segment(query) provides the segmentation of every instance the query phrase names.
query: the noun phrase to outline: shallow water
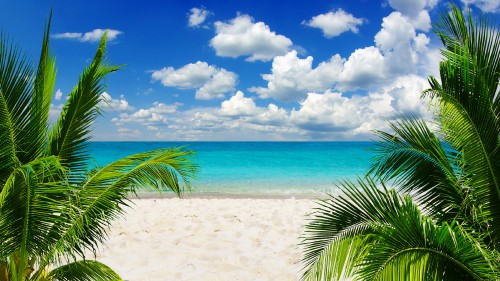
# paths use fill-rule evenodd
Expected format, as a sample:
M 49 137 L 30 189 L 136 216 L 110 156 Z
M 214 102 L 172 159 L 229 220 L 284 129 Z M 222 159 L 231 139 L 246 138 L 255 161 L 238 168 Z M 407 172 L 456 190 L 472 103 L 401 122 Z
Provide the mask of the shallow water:
M 158 148 L 184 146 L 188 149 L 196 151 L 196 155 L 193 160 L 201 167 L 194 184 L 197 192 L 218 192 L 239 194 L 246 193 L 288 193 L 319 192 L 335 192 L 335 184 L 344 179 L 353 179 L 358 175 L 363 175 L 369 167 L 370 159 L 374 154 L 368 149 L 373 146 L 373 142 L 188 142 L 92 142 L 90 146 L 94 157 L 93 162 L 101 166 L 128 155 Z

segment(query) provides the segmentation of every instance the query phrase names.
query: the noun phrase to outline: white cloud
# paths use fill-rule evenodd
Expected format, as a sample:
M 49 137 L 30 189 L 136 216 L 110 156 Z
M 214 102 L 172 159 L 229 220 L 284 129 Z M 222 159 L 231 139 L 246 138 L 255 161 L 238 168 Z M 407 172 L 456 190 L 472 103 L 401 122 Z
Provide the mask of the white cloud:
M 81 38 L 82 37 L 82 33 L 78 33 L 66 32 L 64 33 L 60 33 L 52 35 L 53 38 L 60 39 L 77 39 L 77 40 Z
M 113 99 L 111 95 L 110 96 L 107 92 L 103 92 L 100 97 L 101 101 L 100 99 L 99 105 L 102 109 L 110 111 L 122 112 L 123 111 L 130 111 L 134 109 L 134 107 L 130 106 L 128 102 L 122 94 L 119 99 Z
M 65 104 L 54 105 L 56 104 L 52 104 L 50 105 L 49 114 L 49 118 L 50 122 L 56 122 L 59 117 L 61 112 L 64 105 Z
M 500 2 L 497 0 L 461 0 L 461 1 L 465 6 L 474 5 L 476 6 L 484 12 L 489 13 L 500 13 Z
M 215 98 L 223 98 L 226 93 L 234 91 L 237 81 L 238 77 L 235 73 L 222 69 L 214 74 L 209 81 L 202 86 L 202 87 L 198 89 L 196 93 L 195 98 L 201 100 L 207 100 Z
M 417 116 L 429 117 L 428 106 L 425 100 L 421 100 L 421 93 L 426 89 L 430 87 L 427 80 L 421 77 L 413 75 L 405 76 L 399 78 L 389 85 L 382 88 L 380 91 L 381 92 L 392 97 L 391 106 L 395 112 Z
M 238 78 L 237 74 L 226 70 L 222 68 L 218 68 L 205 62 L 197 61 L 199 62 L 188 64 L 176 70 L 172 67 L 166 67 L 160 70 L 154 71 L 151 78 L 155 81 L 160 81 L 164 86 L 171 87 L 176 87 L 182 89 L 197 89 L 196 94 L 196 99 L 205 100 L 224 97 L 226 93 L 234 91 Z
M 365 140 L 372 137 L 372 130 L 388 130 L 386 120 L 394 118 L 396 113 L 428 117 L 427 106 L 420 98 L 421 92 L 428 87 L 426 79 L 413 75 L 397 77 L 390 83 L 364 95 L 348 95 L 330 90 L 319 93 L 309 92 L 297 109 L 288 110 L 272 103 L 260 107 L 254 98 L 239 91 L 228 99 L 221 102 L 220 107 L 192 108 L 183 112 L 178 110 L 179 104 L 168 105 L 157 102 L 150 108 L 138 110 L 131 114 L 123 113 L 112 121 L 117 125 L 120 135 L 132 138 L 151 139 L 202 140 L 305 140 L 318 139 L 341 140 Z
M 413 39 L 417 37 L 415 30 L 409 21 L 398 12 L 394 12 L 383 19 L 382 28 L 375 36 L 375 42 L 377 46 L 382 52 L 386 61 L 387 72 L 391 73 L 412 72 L 417 62 L 417 58 L 413 44 L 414 43 Z M 418 42 L 423 43 L 422 39 L 427 37 L 422 33 L 418 38 Z M 422 48 L 421 43 L 418 48 Z
M 389 0 L 389 5 L 394 9 L 400 12 L 405 15 L 413 16 L 417 16 L 419 12 L 423 10 L 426 6 L 427 4 L 427 0 Z
M 256 124 L 267 125 L 279 126 L 286 125 L 286 122 L 287 124 L 289 118 L 288 113 L 285 109 L 281 108 L 276 105 L 272 103 L 268 105 L 267 109 L 263 111 L 252 119 L 250 119 L 251 122 Z
M 211 39 L 210 44 L 215 50 L 218 56 L 235 58 L 242 56 L 247 56 L 246 61 L 258 61 L 256 60 L 266 61 L 271 60 L 274 56 L 285 54 L 292 45 L 292 41 L 283 35 L 278 35 L 274 32 L 270 30 L 269 26 L 262 22 L 255 23 L 252 17 L 243 14 L 236 17 L 228 22 L 223 22 L 219 21 L 215 22 L 216 36 Z
M 222 102 L 221 105 L 220 114 L 224 116 L 244 116 L 255 115 L 260 111 L 257 107 L 253 99 L 244 97 L 244 94 L 240 91 L 239 91 L 228 100 Z
M 343 71 L 339 76 L 338 83 L 335 87 L 340 90 L 367 89 L 386 84 L 388 82 L 393 81 L 395 77 L 416 73 L 424 62 L 427 51 L 427 46 L 430 41 L 428 37 L 422 33 L 417 34 L 411 22 L 399 12 L 394 12 L 383 19 L 382 28 L 375 36 L 375 40 L 376 46 L 372 46 L 356 50 L 348 59 L 345 63 Z
M 366 96 L 361 96 L 355 95 L 349 98 L 338 92 L 332 92 L 329 90 L 322 94 L 313 93 L 309 93 L 307 98 L 301 103 L 298 110 L 293 109 L 290 114 L 290 120 L 300 128 L 311 132 L 315 131 L 329 133 L 327 132 L 339 133 L 344 137 L 356 138 L 362 136 L 369 136 L 372 130 L 386 129 L 386 124 L 385 120 L 393 117 L 396 112 L 402 114 L 412 114 L 416 116 L 427 116 L 427 106 L 424 101 L 420 99 L 421 92 L 428 87 L 427 81 L 420 77 L 411 75 L 399 78 L 389 85 L 381 88 L 379 91 L 371 92 Z
M 128 139 L 132 138 L 132 139 L 137 137 L 141 135 L 141 134 L 140 130 L 134 130 L 127 128 L 123 127 L 119 127 L 117 130 L 120 138 L 128 138 Z
M 358 33 L 358 26 L 362 24 L 365 21 L 361 18 L 357 18 L 341 9 L 336 10 L 338 11 L 332 11 L 325 14 L 321 14 L 313 17 L 310 21 L 303 23 L 308 26 L 318 28 L 322 30 L 325 37 L 330 38 L 337 36 L 349 30 L 354 33 Z
M 414 28 L 425 31 L 429 31 L 431 27 L 431 22 L 429 14 L 427 9 L 432 9 L 437 4 L 437 0 L 389 0 L 389 5 L 396 10 L 406 17 L 413 24 Z
M 300 110 L 292 110 L 290 116 L 291 120 L 298 126 L 304 129 L 312 131 L 344 131 L 351 130 L 357 127 L 362 123 L 360 117 L 362 116 L 368 119 L 368 107 L 366 103 L 367 97 L 354 97 L 350 99 L 343 96 L 341 93 L 331 92 L 329 90 L 322 94 L 309 93 L 306 99 L 300 103 Z
M 59 100 L 57 101 L 61 100 L 61 98 L 63 94 L 60 89 L 58 89 L 55 94 L 55 100 Z
M 296 51 L 291 51 L 283 56 L 278 56 L 273 59 L 271 73 L 262 75 L 263 80 L 267 81 L 267 87 L 251 87 L 250 91 L 258 93 L 260 98 L 272 98 L 282 101 L 299 101 L 305 98 L 308 92 L 323 92 L 329 89 L 335 89 L 341 91 L 348 91 L 360 89 L 372 90 L 391 82 L 398 77 L 410 74 L 417 74 L 423 67 L 426 72 L 430 56 L 428 46 L 431 40 L 423 33 L 417 33 L 410 20 L 398 12 L 394 12 L 383 19 L 382 27 L 375 37 L 375 45 L 357 49 L 346 59 L 341 58 L 338 54 L 331 57 L 330 60 L 321 62 L 315 69 L 312 65 L 313 59 L 312 55 L 302 59 L 298 57 Z
M 70 39 L 77 40 L 83 42 L 98 42 L 104 34 L 106 31 L 107 33 L 107 37 L 108 41 L 112 41 L 116 39 L 118 35 L 122 34 L 123 32 L 118 30 L 108 29 L 95 29 L 91 31 L 84 33 L 74 33 L 70 32 L 60 33 L 52 35 L 53 38 L 60 39 Z
M 267 88 L 261 87 L 254 87 L 249 90 L 258 93 L 261 98 L 272 98 L 282 101 L 296 101 L 306 96 L 307 91 L 323 91 L 331 87 L 342 69 L 342 60 L 339 55 L 332 56 L 330 60 L 325 62 L 321 62 L 316 68 L 312 68 L 313 57 L 309 56 L 303 60 L 299 58 L 296 51 L 289 51 L 286 55 L 275 57 L 272 64 L 271 74 L 265 74 L 261 76 L 268 82 Z
M 92 31 L 84 33 L 81 39 L 81 41 L 86 42 L 95 42 L 99 41 L 104 34 L 105 33 L 107 34 L 107 38 L 110 42 L 111 41 L 115 40 L 118 35 L 122 34 L 122 32 L 117 30 L 107 29 L 95 29 Z
M 147 126 L 147 130 L 153 131 L 157 131 L 160 129 L 158 127 L 154 126 Z
M 163 114 L 175 113 L 177 112 L 177 108 L 183 104 L 179 103 L 175 103 L 172 105 L 168 105 L 164 103 L 158 102 L 153 102 L 153 107 L 152 107 L 148 110 L 152 112 L 152 113 Z
M 243 139 L 253 134 L 270 139 L 312 139 L 322 138 L 331 139 L 366 139 L 371 137 L 373 130 L 387 129 L 386 119 L 395 118 L 395 113 L 410 114 L 417 116 L 429 117 L 426 103 L 420 99 L 421 92 L 428 87 L 426 79 L 413 75 L 398 77 L 391 83 L 365 95 L 346 96 L 342 93 L 328 90 L 321 94 L 315 93 L 308 93 L 307 98 L 300 103 L 300 108 L 288 111 L 272 103 L 265 107 L 258 106 L 253 99 L 239 92 L 229 99 L 222 102 L 219 109 L 193 110 L 188 117 L 177 120 L 178 125 L 169 129 L 191 131 L 192 137 L 197 134 L 204 136 L 208 135 L 231 136 L 237 139 Z M 232 134 L 238 131 L 243 137 L 239 138 Z
M 415 28 L 415 29 L 420 30 L 427 32 L 431 29 L 431 21 L 430 16 L 427 10 L 423 10 L 415 17 L 409 17 L 409 20 Z
M 196 8 L 197 7 L 190 9 L 190 13 L 188 15 L 188 26 L 193 27 L 198 27 L 203 23 L 204 23 L 206 19 L 210 14 L 211 16 L 211 12 L 207 10 L 204 7 Z
M 112 120 L 118 127 L 126 123 L 136 123 L 143 124 L 147 126 L 152 126 L 160 124 L 168 124 L 167 114 L 172 114 L 177 112 L 177 108 L 183 104 L 177 103 L 170 105 L 159 102 L 154 102 L 152 107 L 145 109 L 140 109 L 136 111 L 131 114 L 125 113 L 121 113 L 118 118 L 113 118 Z
M 379 49 L 373 46 L 355 50 L 344 64 L 343 70 L 339 75 L 338 80 L 340 83 L 336 86 L 341 90 L 347 90 L 361 88 L 366 88 L 378 81 L 382 81 L 384 77 L 384 58 Z

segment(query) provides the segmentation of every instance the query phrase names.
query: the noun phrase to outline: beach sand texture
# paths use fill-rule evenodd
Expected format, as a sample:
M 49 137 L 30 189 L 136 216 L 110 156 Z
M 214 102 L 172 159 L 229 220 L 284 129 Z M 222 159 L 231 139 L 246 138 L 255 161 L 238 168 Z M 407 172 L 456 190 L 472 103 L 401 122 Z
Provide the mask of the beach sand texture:
M 174 198 L 163 199 L 133 199 L 134 206 L 128 210 L 124 218 L 114 221 L 109 232 L 109 239 L 97 254 L 97 259 L 112 267 L 126 280 L 298 280 L 301 274 L 302 265 L 299 261 L 302 256 L 302 250 L 297 246 L 307 215 L 315 205 L 314 200 L 309 199 L 203 198 L 178 199 Z

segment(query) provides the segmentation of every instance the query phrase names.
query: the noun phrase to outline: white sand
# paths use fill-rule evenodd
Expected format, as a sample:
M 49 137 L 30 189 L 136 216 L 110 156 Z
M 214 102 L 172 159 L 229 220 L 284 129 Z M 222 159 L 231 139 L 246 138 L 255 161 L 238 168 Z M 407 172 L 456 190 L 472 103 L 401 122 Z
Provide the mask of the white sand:
M 315 205 L 312 199 L 249 199 L 227 198 L 204 199 L 200 198 L 186 199 L 170 198 L 172 199 L 134 199 L 135 206 L 128 211 L 124 219 L 114 221 L 109 232 L 110 238 L 96 258 L 113 268 L 126 280 L 298 280 L 301 274 L 302 265 L 299 261 L 302 256 L 301 249 L 297 246 L 305 220 L 305 215 L 311 212 Z

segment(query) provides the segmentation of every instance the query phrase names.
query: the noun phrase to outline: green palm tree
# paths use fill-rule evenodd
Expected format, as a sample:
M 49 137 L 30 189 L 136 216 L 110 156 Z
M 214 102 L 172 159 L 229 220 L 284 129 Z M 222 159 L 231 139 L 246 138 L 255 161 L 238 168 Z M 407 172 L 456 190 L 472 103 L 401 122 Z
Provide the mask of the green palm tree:
M 498 245 L 500 237 L 500 96 L 498 92 L 500 75 L 500 29 L 485 18 L 474 21 L 470 14 L 466 17 L 455 5 L 449 13 L 443 14 L 436 30 L 445 47 L 442 51 L 443 60 L 440 64 L 440 81 L 433 77 L 429 77 L 430 88 L 422 94 L 429 97 L 436 109 L 435 130 L 431 130 L 425 121 L 411 116 L 403 116 L 390 123 L 393 133 L 377 132 L 380 139 L 376 148 L 377 155 L 369 174 L 355 183 L 347 181 L 340 184 L 341 195 L 321 202 L 306 228 L 303 238 L 305 270 L 303 280 L 500 280 L 500 273 Z M 394 189 L 386 189 L 388 184 Z
M 101 112 L 98 103 L 105 86 L 103 80 L 107 74 L 120 69 L 105 62 L 106 36 L 102 38 L 91 64 L 85 68 L 62 110 L 58 120 L 52 125 L 49 121 L 49 112 L 56 74 L 55 61 L 49 50 L 50 19 L 45 31 L 40 59 L 36 68 L 19 49 L 4 36 L 0 40 L 0 280 L 120 280 L 119 276 L 107 266 L 92 259 L 85 259 L 85 253 L 96 250 L 98 246 L 106 240 L 106 231 L 112 220 L 124 213 L 124 207 L 131 205 L 126 196 L 141 187 L 157 190 L 170 189 L 178 195 L 185 190 L 191 188 L 190 181 L 197 168 L 189 159 L 192 152 L 180 148 L 160 149 L 129 156 L 102 167 L 87 170 L 87 164 L 91 158 L 88 147 L 92 125 Z

